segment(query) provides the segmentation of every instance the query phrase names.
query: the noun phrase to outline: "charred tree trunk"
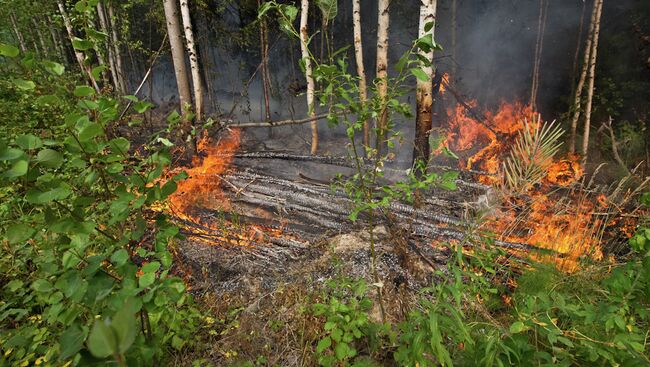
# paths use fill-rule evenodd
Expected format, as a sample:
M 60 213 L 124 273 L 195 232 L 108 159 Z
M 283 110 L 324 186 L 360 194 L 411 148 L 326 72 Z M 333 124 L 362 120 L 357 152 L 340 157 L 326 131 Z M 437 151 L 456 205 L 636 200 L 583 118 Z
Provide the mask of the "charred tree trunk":
M 376 146 L 378 155 L 381 156 L 386 149 L 387 145 L 386 138 L 388 123 L 388 108 L 387 104 L 388 80 L 388 48 L 389 26 L 389 10 L 390 0 L 378 0 L 378 18 L 377 41 L 376 70 L 376 78 L 378 79 L 377 92 L 381 102 L 381 108 L 376 122 L 377 136 Z
M 191 95 L 184 49 L 179 20 L 178 19 L 178 9 L 176 0 L 163 0 L 165 15 L 173 62 L 180 102 L 181 112 L 185 116 L 186 106 L 192 104 L 192 100 Z
M 420 56 L 426 60 L 426 64 L 421 68 L 427 76 L 426 80 L 417 79 L 416 94 L 416 123 L 414 147 L 413 162 L 420 161 L 426 165 L 429 157 L 429 134 L 432 127 L 432 113 L 433 97 L 432 93 L 433 87 L 432 83 L 433 79 L 433 48 L 427 52 L 419 51 Z M 435 33 L 435 27 L 434 23 L 436 15 L 437 0 L 421 0 L 420 6 L 419 27 L 418 39 L 430 35 L 433 42 Z M 427 30 L 428 26 L 431 29 Z
M 353 0 L 353 21 L 354 43 L 355 59 L 357 72 L 359 79 L 359 94 L 360 102 L 365 105 L 367 101 L 367 84 L 365 72 L 365 68 L 363 58 L 363 50 L 360 7 L 360 0 Z M 368 120 L 363 122 L 363 142 L 364 146 L 369 147 L 370 145 L 370 125 Z
M 265 118 L 266 121 L 271 121 L 270 100 L 270 82 L 268 62 L 268 54 L 269 50 L 268 39 L 267 23 L 265 18 L 261 18 L 259 23 L 260 43 L 261 67 L 261 76 L 263 91 Z M 262 0 L 258 0 L 258 7 L 261 7 L 263 2 Z
M 77 50 L 72 46 L 76 58 L 82 72 L 85 72 L 88 79 L 91 83 L 95 90 L 99 93 L 100 89 L 90 69 L 84 62 L 84 54 Z M 57 0 L 57 4 L 69 37 L 71 45 L 75 37 L 73 28 L 71 23 L 67 15 L 63 1 L 64 0 Z
M 530 105 L 533 112 L 537 111 L 537 96 L 539 85 L 539 81 L 541 62 L 543 48 L 544 38 L 549 2 L 548 0 L 540 0 L 539 18 L 537 39 L 536 43 L 534 61 L 534 66 L 532 78 Z
M 577 131 L 577 127 L 581 113 L 581 108 L 582 94 L 587 74 L 589 67 L 589 63 L 595 26 L 599 0 L 595 0 L 590 21 L 590 28 L 585 46 L 583 62 L 580 76 L 575 92 L 572 108 L 571 131 L 569 143 L 569 153 L 574 154 L 576 149 Z
M 583 166 L 586 162 L 588 157 L 588 151 L 591 119 L 593 95 L 595 79 L 595 70 L 600 29 L 600 22 L 603 4 L 603 0 L 597 0 L 597 8 L 596 21 L 594 27 L 592 47 L 589 64 L 588 86 L 587 93 L 587 98 L 585 110 L 585 116 L 582 151 L 583 157 Z
M 582 4 L 581 18 L 580 22 L 578 35 L 576 43 L 576 48 L 573 63 L 571 76 L 572 84 L 572 88 L 570 96 L 574 96 L 576 87 L 575 80 L 577 72 L 581 46 L 583 37 L 584 29 L 584 25 L 586 9 L 586 1 L 583 1 Z
M 455 80 L 457 72 L 458 55 L 457 50 L 457 0 L 452 0 L 452 9 L 451 13 L 452 21 L 451 32 L 452 54 L 452 59 L 451 74 L 452 72 L 451 80 Z
M 23 54 L 27 52 L 27 48 L 26 47 L 24 38 L 18 26 L 18 24 L 15 16 L 13 12 L 10 13 L 10 18 L 12 26 L 16 39 Z
M 309 0 L 301 0 L 300 32 L 302 58 L 305 63 L 305 73 L 307 85 L 306 97 L 307 97 L 308 112 L 310 117 L 314 117 L 315 115 L 314 93 L 315 85 L 312 73 L 312 69 L 311 56 L 309 50 L 309 36 L 307 26 L 308 22 Z M 312 121 L 311 124 L 312 137 L 311 146 L 311 154 L 316 154 L 318 147 L 318 128 L 317 121 Z
M 203 113 L 203 91 L 201 75 L 201 69 L 194 39 L 194 35 L 189 6 L 189 0 L 181 0 L 180 2 L 182 19 L 183 21 L 187 49 L 189 57 L 192 78 L 192 82 L 194 93 L 194 98 L 195 116 L 197 121 L 202 121 Z

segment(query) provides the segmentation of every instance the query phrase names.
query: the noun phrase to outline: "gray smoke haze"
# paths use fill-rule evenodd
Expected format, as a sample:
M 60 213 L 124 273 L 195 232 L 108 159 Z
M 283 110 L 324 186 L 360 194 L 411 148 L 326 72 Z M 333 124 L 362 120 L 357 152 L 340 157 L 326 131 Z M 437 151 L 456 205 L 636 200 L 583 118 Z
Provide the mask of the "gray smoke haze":
M 502 101 L 527 103 L 529 99 L 539 13 L 539 0 L 457 0 L 457 55 L 453 58 L 451 40 L 451 0 L 439 0 L 435 39 L 445 50 L 436 54 L 436 65 L 443 71 L 450 72 L 455 62 L 457 69 L 457 90 L 469 99 L 476 99 L 480 108 L 493 109 Z M 538 106 L 546 120 L 557 119 L 566 107 L 563 97 L 570 91 L 573 65 L 583 0 L 549 0 L 548 14 L 542 56 Z M 260 63 L 257 45 L 251 50 L 241 50 L 232 42 L 222 42 L 211 49 L 207 57 L 212 68 L 209 73 L 215 93 L 212 97 L 220 107 L 217 111 L 209 108 L 214 113 L 230 111 L 236 102 L 233 118 L 243 121 L 260 121 L 264 118 L 260 76 L 250 79 Z M 300 118 L 306 115 L 305 96 L 293 96 L 288 91 L 289 84 L 296 80 L 304 84 L 297 62 L 300 57 L 298 41 L 290 41 L 276 29 L 270 29 L 270 67 L 274 94 L 271 101 L 273 119 Z M 391 7 L 391 20 L 389 62 L 396 62 L 417 36 L 419 2 L 415 0 L 393 0 Z M 362 26 L 367 77 L 371 80 L 374 76 L 377 9 L 377 0 L 362 0 Z M 156 67 L 151 98 L 156 104 L 174 100 L 176 86 L 172 68 L 167 57 Z M 352 45 L 352 24 L 351 1 L 339 1 L 339 13 L 332 25 L 335 48 Z M 223 16 L 227 25 L 235 29 L 245 23 L 235 3 Z M 408 143 L 413 134 L 414 121 L 401 121 L 400 125 Z M 339 135 L 343 129 L 329 130 L 323 122 L 322 141 L 326 141 L 330 134 Z M 308 126 L 290 128 L 291 134 L 302 134 L 308 140 Z M 400 158 L 409 159 L 412 147 L 407 143 L 399 152 Z M 315 8 L 310 26 L 312 31 L 321 23 Z M 353 53 L 349 49 L 350 72 L 355 73 Z M 621 0 L 615 6 L 623 8 L 636 0 Z M 585 29 L 588 25 L 591 1 L 586 6 Z M 320 49 L 320 37 L 316 36 L 312 45 L 315 50 Z

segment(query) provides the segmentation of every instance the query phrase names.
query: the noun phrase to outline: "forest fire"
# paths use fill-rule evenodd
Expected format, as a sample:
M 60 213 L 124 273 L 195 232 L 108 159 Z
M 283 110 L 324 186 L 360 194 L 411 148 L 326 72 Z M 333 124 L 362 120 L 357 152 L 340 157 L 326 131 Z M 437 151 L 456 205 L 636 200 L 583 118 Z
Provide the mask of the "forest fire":
M 232 158 L 229 154 L 237 150 L 240 144 L 241 132 L 237 129 L 233 129 L 229 134 L 215 144 L 209 138 L 205 137 L 197 144 L 198 155 L 193 159 L 192 167 L 186 169 L 188 176 L 186 180 L 179 182 L 177 190 L 170 198 L 171 206 L 179 212 L 187 212 L 193 205 L 200 204 L 204 206 L 214 208 L 215 204 L 220 209 L 228 209 L 228 201 L 224 199 L 219 188 L 222 182 L 217 177 L 227 171 L 230 166 Z
M 493 230 L 499 232 L 502 240 L 524 243 L 553 251 L 552 255 L 532 255 L 540 260 L 557 262 L 559 268 L 568 271 L 577 269 L 577 259 L 584 257 L 599 259 L 603 257 L 595 229 L 600 225 L 599 220 L 593 220 L 591 214 L 598 204 L 592 203 L 586 195 L 571 194 L 575 197 L 558 200 L 558 195 L 554 191 L 553 186 L 567 187 L 576 182 L 583 176 L 583 169 L 575 155 L 555 160 L 546 170 L 542 183 L 527 190 L 525 198 L 514 196 L 506 192 L 502 193 L 502 204 L 500 210 L 489 223 Z M 480 121 L 469 115 L 466 107 L 460 104 L 448 111 L 449 119 L 449 131 L 445 141 L 454 152 L 465 153 L 466 158 L 460 162 L 461 169 L 480 170 L 486 174 L 477 177 L 482 183 L 499 186 L 501 182 L 501 172 L 505 157 L 526 125 L 524 121 L 537 121 L 531 108 L 519 103 L 502 103 L 496 112 L 487 112 L 484 121 Z M 530 128 L 537 129 L 537 124 L 533 123 Z M 469 106 L 473 108 L 477 105 L 473 101 Z

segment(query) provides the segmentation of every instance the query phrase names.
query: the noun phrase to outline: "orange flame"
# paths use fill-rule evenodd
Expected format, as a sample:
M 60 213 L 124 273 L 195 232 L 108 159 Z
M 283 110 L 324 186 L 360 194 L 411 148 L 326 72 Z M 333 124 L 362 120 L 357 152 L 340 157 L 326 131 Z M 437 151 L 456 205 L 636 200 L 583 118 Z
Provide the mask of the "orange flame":
M 193 163 L 191 168 L 187 168 L 186 171 L 189 177 L 185 180 L 178 183 L 178 187 L 175 193 L 170 197 L 170 201 L 175 210 L 182 212 L 187 212 L 193 205 L 200 204 L 206 207 L 213 207 L 217 204 L 220 209 L 227 209 L 229 205 L 227 201 L 219 189 L 221 181 L 217 176 L 226 172 L 231 164 L 232 158 L 231 154 L 239 148 L 241 136 L 239 129 L 233 129 L 229 135 L 222 139 L 215 145 L 212 144 L 209 138 L 205 137 L 197 144 L 197 150 L 204 158 L 198 156 L 193 159 Z
M 598 224 L 590 215 L 596 205 L 590 202 L 575 197 L 569 206 L 564 201 L 561 205 L 557 199 L 546 193 L 550 189 L 543 187 L 527 193 L 534 200 L 522 211 L 526 204 L 506 205 L 491 224 L 503 233 L 502 238 L 509 241 L 524 243 L 555 251 L 555 255 L 543 256 L 533 255 L 541 260 L 555 261 L 562 270 L 571 271 L 577 269 L 578 259 L 587 256 L 597 260 L 603 257 L 599 242 L 593 230 Z M 448 111 L 449 118 L 449 131 L 446 138 L 446 143 L 449 148 L 459 153 L 463 153 L 467 158 L 460 162 L 461 168 L 479 170 L 487 174 L 478 176 L 481 182 L 487 184 L 497 184 L 500 180 L 498 174 L 503 161 L 520 133 L 525 127 L 524 120 L 531 121 L 534 114 L 531 108 L 520 103 L 504 103 L 500 104 L 496 112 L 486 112 L 484 121 L 480 121 L 469 115 L 466 107 L 460 104 Z M 556 161 L 548 168 L 544 182 L 547 185 L 568 186 L 578 180 L 584 173 L 577 156 L 570 156 Z M 476 108 L 476 101 L 471 101 L 468 106 L 472 109 Z

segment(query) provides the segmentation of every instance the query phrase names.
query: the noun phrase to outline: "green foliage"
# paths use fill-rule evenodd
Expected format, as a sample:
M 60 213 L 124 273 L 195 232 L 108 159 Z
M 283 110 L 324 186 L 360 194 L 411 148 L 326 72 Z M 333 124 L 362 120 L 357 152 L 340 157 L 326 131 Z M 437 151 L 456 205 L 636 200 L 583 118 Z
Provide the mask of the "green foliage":
M 553 159 L 559 150 L 561 145 L 560 139 L 564 132 L 564 130 L 553 122 L 549 123 L 542 123 L 538 115 L 532 122 L 532 126 L 525 120 L 523 129 L 519 132 L 518 137 L 509 155 L 504 162 L 503 166 L 504 176 L 504 187 L 508 190 L 515 193 L 521 193 L 526 191 L 540 182 L 545 176 L 548 169 L 553 164 Z
M 0 345 L 2 365 L 58 365 L 70 362 L 72 366 L 112 362 L 121 365 L 151 365 L 165 357 L 166 347 L 181 348 L 190 340 L 200 318 L 180 279 L 170 275 L 172 258 L 169 248 L 180 231 L 163 216 L 150 210 L 172 193 L 174 185 L 163 185 L 161 175 L 172 159 L 168 150 L 149 147 L 151 154 L 145 157 L 132 155 L 129 141 L 124 138 L 106 135 L 107 128 L 118 118 L 118 100 L 94 93 L 94 89 L 77 83 L 73 75 L 66 75 L 58 63 L 27 58 L 22 60 L 12 60 L 4 71 L 9 77 L 0 82 L 0 105 L 7 106 L 0 142 L 0 227 L 2 231 L 3 251 L 0 257 Z M 3 47 L 5 57 L 13 54 L 11 47 Z M 179 174 L 173 181 L 185 178 Z
M 355 346 L 355 342 L 368 335 L 371 323 L 368 318 L 367 312 L 372 308 L 372 301 L 365 296 L 367 288 L 365 281 L 361 280 L 353 282 L 341 278 L 334 281 L 329 281 L 328 286 L 332 293 L 326 294 L 322 302 L 313 306 L 314 315 L 325 317 L 324 332 L 324 337 L 320 339 L 316 347 L 316 352 L 319 356 L 319 363 L 324 366 L 334 366 L 340 363 L 347 363 L 352 360 L 359 354 Z

